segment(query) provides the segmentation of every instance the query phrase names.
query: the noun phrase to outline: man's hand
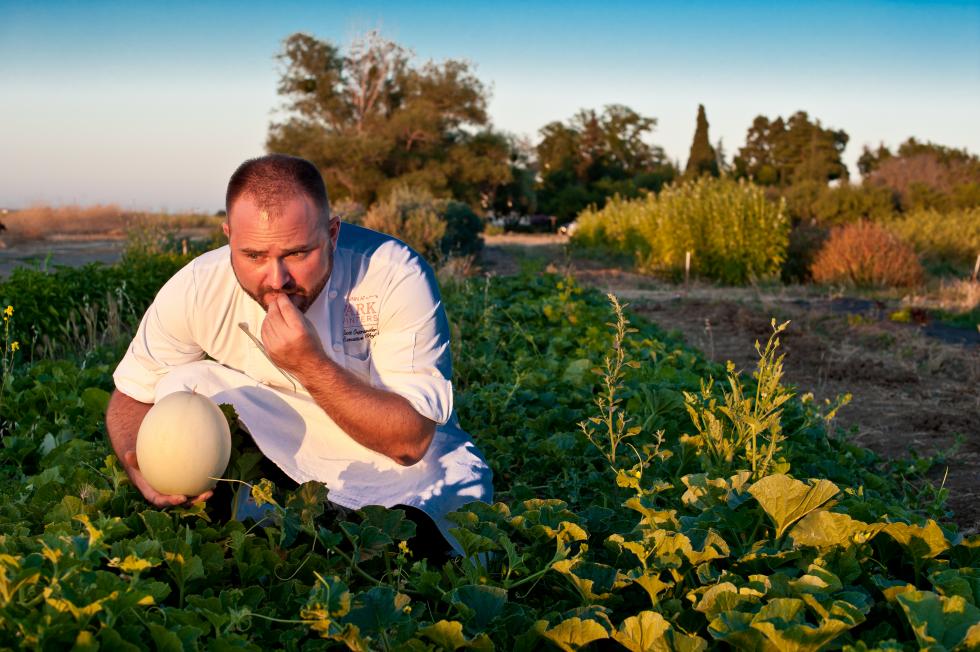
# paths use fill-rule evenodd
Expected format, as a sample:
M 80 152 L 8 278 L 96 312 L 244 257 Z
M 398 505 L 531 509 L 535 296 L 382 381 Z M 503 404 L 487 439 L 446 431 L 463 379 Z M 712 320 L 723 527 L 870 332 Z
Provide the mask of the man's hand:
M 153 489 L 140 471 L 135 451 L 131 450 L 125 453 L 123 461 L 126 470 L 132 482 L 140 491 L 149 503 L 160 508 L 194 504 L 206 500 L 212 496 L 213 491 L 209 490 L 192 499 L 183 495 L 168 495 L 162 494 Z
M 295 373 L 299 366 L 305 362 L 321 360 L 325 355 L 321 342 L 311 322 L 295 307 L 286 294 L 280 292 L 269 306 L 261 328 L 261 339 L 270 357 L 276 365 L 287 371 Z

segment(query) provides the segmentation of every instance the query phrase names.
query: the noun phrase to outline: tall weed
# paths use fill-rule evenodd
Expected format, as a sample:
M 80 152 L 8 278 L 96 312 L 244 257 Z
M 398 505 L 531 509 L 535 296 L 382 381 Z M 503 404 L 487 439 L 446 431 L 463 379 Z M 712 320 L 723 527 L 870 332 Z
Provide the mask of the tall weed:
M 601 210 L 588 209 L 579 216 L 579 227 L 573 239 L 579 244 L 631 254 L 641 269 L 679 276 L 684 270 L 687 253 L 691 252 L 692 271 L 704 277 L 730 284 L 743 284 L 753 279 L 777 276 L 787 251 L 789 222 L 782 203 L 775 204 L 767 200 L 762 189 L 744 181 L 703 177 L 695 182 L 667 187 L 659 194 L 635 200 L 613 199 Z

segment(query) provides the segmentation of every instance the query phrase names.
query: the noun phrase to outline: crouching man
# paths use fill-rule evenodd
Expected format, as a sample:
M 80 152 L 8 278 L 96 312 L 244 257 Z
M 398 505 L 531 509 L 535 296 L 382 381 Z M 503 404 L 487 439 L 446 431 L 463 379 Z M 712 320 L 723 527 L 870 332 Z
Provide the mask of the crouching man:
M 444 515 L 471 500 L 492 500 L 491 471 L 454 415 L 448 324 L 432 269 L 413 251 L 395 238 L 342 222 L 331 214 L 322 176 L 309 161 L 284 155 L 270 155 L 244 162 L 228 181 L 224 230 L 230 244 L 194 259 L 165 284 L 144 316 L 132 344 L 113 375 L 116 386 L 105 417 L 111 444 L 133 483 L 155 507 L 171 506 L 211 498 L 211 491 L 199 496 L 160 495 L 141 476 L 135 453 L 138 428 L 152 404 L 174 391 L 196 391 L 220 403 L 231 403 L 272 471 L 293 482 L 320 481 L 329 488 L 329 500 L 344 509 L 373 504 L 404 507 L 420 529 L 433 533 L 426 546 L 456 545 Z

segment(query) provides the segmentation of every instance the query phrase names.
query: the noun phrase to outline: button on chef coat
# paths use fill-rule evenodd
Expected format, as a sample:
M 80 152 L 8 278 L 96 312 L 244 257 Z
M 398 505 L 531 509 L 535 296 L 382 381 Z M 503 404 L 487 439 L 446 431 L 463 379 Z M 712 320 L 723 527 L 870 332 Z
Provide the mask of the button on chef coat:
M 206 253 L 185 266 L 165 284 L 145 314 L 134 339 L 114 374 L 117 390 L 139 401 L 152 404 L 173 391 L 192 390 L 233 405 L 262 452 L 298 483 L 316 479 L 327 484 L 330 500 L 353 509 L 368 504 L 415 506 L 427 512 L 455 546 L 445 514 L 470 501 L 492 499 L 491 471 L 467 434 L 461 430 L 454 413 L 448 323 L 431 268 L 411 249 L 392 237 L 350 224 L 341 224 L 329 283 L 305 313 L 317 332 L 326 354 L 368 384 L 401 395 L 421 414 L 438 424 L 431 446 L 421 461 L 406 468 L 352 440 L 321 410 L 297 381 L 274 365 L 244 330 L 259 339 L 265 310 L 240 287 L 231 267 L 229 246 Z

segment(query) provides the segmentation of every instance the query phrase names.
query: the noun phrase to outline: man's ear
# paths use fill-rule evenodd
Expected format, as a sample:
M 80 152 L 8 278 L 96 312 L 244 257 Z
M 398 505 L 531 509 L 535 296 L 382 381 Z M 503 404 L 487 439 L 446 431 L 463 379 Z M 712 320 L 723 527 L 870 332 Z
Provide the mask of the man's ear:
M 328 224 L 328 232 L 331 240 L 331 244 L 335 247 L 338 240 L 341 221 L 339 216 L 332 215 Z
M 225 236 L 230 240 L 230 227 L 228 222 L 224 221 L 222 224 L 222 230 Z

